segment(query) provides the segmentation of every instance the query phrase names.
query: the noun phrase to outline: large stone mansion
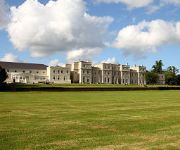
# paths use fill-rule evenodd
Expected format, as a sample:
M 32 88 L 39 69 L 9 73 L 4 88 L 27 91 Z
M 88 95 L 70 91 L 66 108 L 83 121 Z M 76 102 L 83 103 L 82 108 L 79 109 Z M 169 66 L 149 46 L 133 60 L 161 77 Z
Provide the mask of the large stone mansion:
M 8 74 L 8 79 L 5 81 L 9 83 L 15 82 L 22 83 L 42 83 L 46 82 L 53 83 L 76 83 L 103 84 L 131 84 L 144 85 L 146 84 L 145 75 L 146 71 L 146 67 L 142 66 L 136 66 L 131 67 L 127 64 L 128 65 L 115 64 L 107 63 L 103 63 L 95 65 L 92 65 L 92 63 L 88 61 L 81 61 L 75 62 L 72 64 L 66 64 L 65 67 L 59 66 L 47 66 L 43 64 L 22 63 L 12 62 L 4 62 L 0 61 L 0 66 L 6 69 L 6 70 Z

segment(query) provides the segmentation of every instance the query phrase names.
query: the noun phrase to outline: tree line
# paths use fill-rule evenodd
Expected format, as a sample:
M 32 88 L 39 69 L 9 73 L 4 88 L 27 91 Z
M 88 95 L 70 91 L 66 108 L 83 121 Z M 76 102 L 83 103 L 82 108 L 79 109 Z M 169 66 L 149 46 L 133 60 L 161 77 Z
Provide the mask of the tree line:
M 163 68 L 164 64 L 163 64 L 162 60 L 157 60 L 159 61 L 156 61 L 154 65 L 153 65 L 151 70 L 146 72 L 146 80 L 147 84 L 157 84 L 159 79 L 158 73 L 159 74 L 164 74 L 165 76 L 165 84 L 170 85 L 180 85 L 180 75 L 177 73 L 179 73 L 179 69 L 178 69 L 174 66 L 170 66 L 166 68 L 168 69 L 163 70 Z

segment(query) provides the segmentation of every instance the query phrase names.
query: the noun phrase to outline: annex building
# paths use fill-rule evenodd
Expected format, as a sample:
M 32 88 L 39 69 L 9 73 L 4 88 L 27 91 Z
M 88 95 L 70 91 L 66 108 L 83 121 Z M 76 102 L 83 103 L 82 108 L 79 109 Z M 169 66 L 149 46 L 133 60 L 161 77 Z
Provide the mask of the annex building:
M 104 63 L 93 65 L 92 62 L 86 61 L 81 61 L 75 62 L 72 64 L 66 64 L 64 67 L 60 66 L 47 66 L 43 64 L 24 63 L 10 62 L 4 62 L 0 61 L 0 67 L 5 68 L 8 74 L 8 78 L 5 82 L 11 83 L 15 82 L 20 83 L 55 83 L 59 84 L 64 83 L 77 83 L 84 84 L 82 83 L 91 84 L 131 84 L 144 85 L 146 84 L 145 75 L 146 71 L 146 67 L 142 66 L 133 66 L 118 64 Z

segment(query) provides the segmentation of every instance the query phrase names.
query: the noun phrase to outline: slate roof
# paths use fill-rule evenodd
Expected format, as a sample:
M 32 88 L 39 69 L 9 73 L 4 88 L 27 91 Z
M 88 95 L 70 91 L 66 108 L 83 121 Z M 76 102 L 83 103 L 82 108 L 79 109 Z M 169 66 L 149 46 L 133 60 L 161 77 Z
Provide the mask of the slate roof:
M 9 69 L 27 69 L 42 70 L 46 70 L 47 66 L 43 64 L 37 64 L 31 63 L 27 63 L 13 62 L 6 62 L 0 61 L 0 65 L 2 68 Z

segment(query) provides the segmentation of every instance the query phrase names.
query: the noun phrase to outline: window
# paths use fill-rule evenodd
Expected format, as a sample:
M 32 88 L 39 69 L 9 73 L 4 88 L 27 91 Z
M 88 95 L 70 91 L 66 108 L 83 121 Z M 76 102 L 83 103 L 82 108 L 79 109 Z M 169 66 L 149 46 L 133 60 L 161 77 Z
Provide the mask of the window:
M 63 73 L 63 70 L 61 70 L 61 73 Z
M 32 73 L 32 71 L 29 72 Z
M 55 81 L 55 76 L 53 78 Z
M 110 79 L 108 77 L 108 83 L 110 83 Z
M 39 73 L 37 70 L 37 75 Z
M 14 71 L 17 72 L 17 70 Z
M 55 70 L 53 70 L 53 73 L 55 73 Z
M 23 72 L 24 73 L 25 73 L 24 69 Z
M 64 75 L 64 80 L 65 82 L 66 78 Z
M 89 74 L 89 71 L 87 69 L 87 74 Z
M 89 83 L 89 78 L 87 78 L 87 82 Z
M 67 75 L 69 73 L 68 69 L 67 71 Z

